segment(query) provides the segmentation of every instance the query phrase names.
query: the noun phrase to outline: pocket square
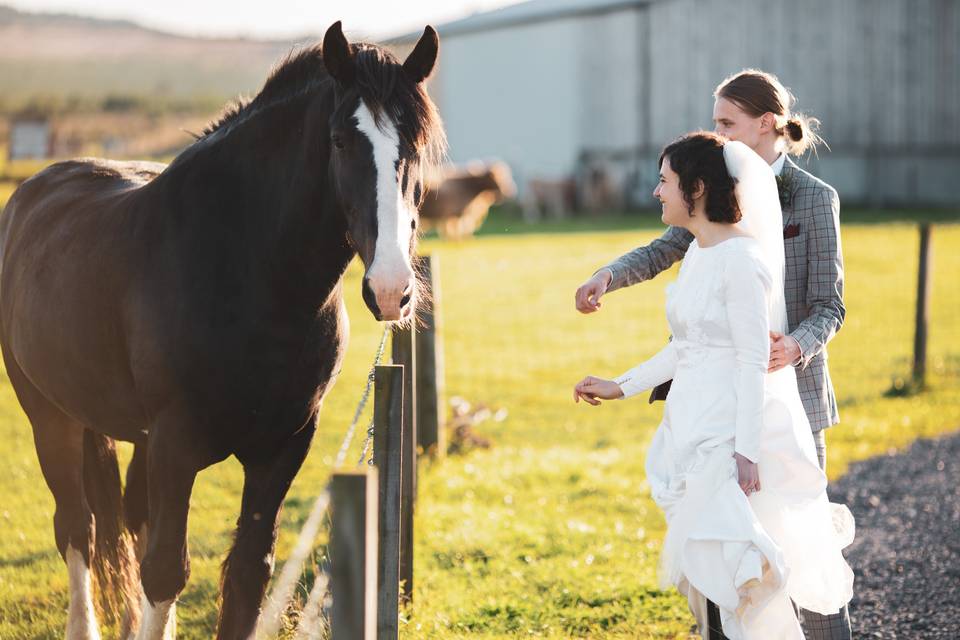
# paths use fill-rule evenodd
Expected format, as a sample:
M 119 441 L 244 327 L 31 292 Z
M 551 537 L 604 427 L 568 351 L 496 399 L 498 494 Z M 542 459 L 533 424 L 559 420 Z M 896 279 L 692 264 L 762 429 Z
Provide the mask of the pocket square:
M 800 235 L 800 229 L 799 225 L 795 224 L 791 224 L 784 227 L 783 234 L 783 239 L 788 239 L 796 237 Z

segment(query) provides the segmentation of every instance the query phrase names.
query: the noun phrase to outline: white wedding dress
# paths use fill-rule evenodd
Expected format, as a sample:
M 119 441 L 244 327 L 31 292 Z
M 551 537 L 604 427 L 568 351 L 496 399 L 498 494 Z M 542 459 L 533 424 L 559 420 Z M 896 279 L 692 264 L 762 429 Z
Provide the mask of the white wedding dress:
M 704 634 L 707 621 L 705 597 L 718 604 L 724 634 L 732 640 L 804 639 L 792 605 L 823 614 L 835 613 L 852 598 L 853 574 L 840 551 L 853 540 L 854 520 L 845 506 L 828 503 L 825 476 L 818 465 L 812 433 L 800 398 L 792 366 L 768 375 L 769 329 L 783 331 L 782 269 L 774 276 L 782 256 L 782 238 L 779 258 L 768 255 L 761 237 L 737 236 L 705 249 L 693 241 L 682 263 L 677 281 L 668 287 L 666 309 L 673 340 L 654 357 L 617 378 L 626 398 L 673 378 L 662 420 L 647 456 L 646 470 L 653 498 L 665 512 L 668 528 L 661 555 L 661 578 L 685 594 Z M 758 464 L 761 490 L 747 497 L 738 485 L 735 451 Z M 752 186 L 741 175 L 738 189 Z M 747 197 L 740 198 L 745 217 Z

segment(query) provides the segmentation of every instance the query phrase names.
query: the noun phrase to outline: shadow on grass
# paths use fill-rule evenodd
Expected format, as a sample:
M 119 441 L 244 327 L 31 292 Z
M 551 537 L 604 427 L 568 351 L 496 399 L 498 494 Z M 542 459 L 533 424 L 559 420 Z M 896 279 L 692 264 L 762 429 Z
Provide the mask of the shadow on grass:
M 22 556 L 3 559 L 0 559 L 0 568 L 20 568 L 33 565 L 41 561 L 50 560 L 58 557 L 58 553 L 53 549 L 30 553 Z

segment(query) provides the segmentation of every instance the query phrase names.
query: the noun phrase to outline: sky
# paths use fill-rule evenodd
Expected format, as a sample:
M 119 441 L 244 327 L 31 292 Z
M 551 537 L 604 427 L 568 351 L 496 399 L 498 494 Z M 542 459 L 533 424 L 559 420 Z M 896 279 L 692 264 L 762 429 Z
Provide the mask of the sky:
M 284 38 L 323 33 L 329 25 L 339 19 L 343 20 L 344 30 L 348 35 L 369 37 L 394 35 L 422 28 L 426 23 L 437 24 L 478 12 L 512 4 L 518 0 L 406 0 L 383 1 L 363 0 L 342 1 L 320 0 L 271 0 L 267 1 L 205 0 L 0 0 L 0 4 L 31 12 L 60 12 L 98 17 L 130 20 L 152 28 L 194 36 L 243 36 L 259 38 Z

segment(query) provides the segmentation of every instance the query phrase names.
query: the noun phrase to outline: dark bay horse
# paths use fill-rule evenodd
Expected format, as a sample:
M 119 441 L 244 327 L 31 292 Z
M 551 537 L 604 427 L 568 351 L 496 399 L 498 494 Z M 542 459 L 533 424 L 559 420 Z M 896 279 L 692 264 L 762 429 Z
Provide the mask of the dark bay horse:
M 438 57 L 438 36 L 429 26 L 405 62 L 376 46 L 346 41 L 339 22 L 328 29 L 322 44 L 293 54 L 272 73 L 255 99 L 231 109 L 169 165 L 85 159 L 55 164 L 24 183 L 11 197 L 0 224 L 0 345 L 10 380 L 32 425 L 40 466 L 56 502 L 55 537 L 71 578 L 67 638 L 99 638 L 90 582 L 112 597 L 108 610 L 127 604 L 125 632 L 139 639 L 172 637 L 175 624 L 174 602 L 188 580 L 187 519 L 191 491 L 197 472 L 232 455 L 243 464 L 245 479 L 235 540 L 223 567 L 218 638 L 251 638 L 272 567 L 278 516 L 286 492 L 306 455 L 322 400 L 338 373 L 349 333 L 342 297 L 342 276 L 357 253 L 364 264 L 363 299 L 378 321 L 408 321 L 415 312 L 417 283 L 412 264 L 423 170 L 439 160 L 445 142 L 440 119 L 423 86 Z M 122 494 L 114 441 L 130 441 L 136 446 Z

